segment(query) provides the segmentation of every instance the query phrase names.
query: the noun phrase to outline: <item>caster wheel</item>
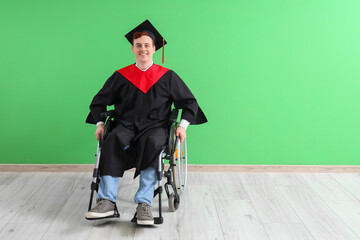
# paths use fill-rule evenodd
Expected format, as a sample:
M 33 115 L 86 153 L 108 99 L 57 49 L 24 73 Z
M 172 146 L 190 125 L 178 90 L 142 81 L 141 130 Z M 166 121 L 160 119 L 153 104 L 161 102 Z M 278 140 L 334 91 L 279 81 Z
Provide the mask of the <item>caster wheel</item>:
M 179 200 L 176 198 L 174 193 L 172 193 L 169 197 L 168 201 L 169 207 L 172 212 L 174 212 L 178 209 L 179 205 Z

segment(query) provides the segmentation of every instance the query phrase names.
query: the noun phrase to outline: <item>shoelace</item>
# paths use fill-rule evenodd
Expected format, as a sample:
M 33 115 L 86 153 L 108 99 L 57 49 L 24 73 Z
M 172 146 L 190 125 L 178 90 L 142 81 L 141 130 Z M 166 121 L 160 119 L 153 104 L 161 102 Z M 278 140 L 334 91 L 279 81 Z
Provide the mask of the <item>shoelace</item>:
M 147 205 L 143 204 L 144 205 L 141 205 L 142 210 L 146 211 L 147 209 Z
M 143 211 L 147 211 L 150 207 L 150 206 L 144 203 L 143 202 L 140 206 L 140 207 Z
M 100 199 L 97 203 L 97 206 L 94 208 L 96 209 L 100 211 L 101 211 L 100 205 L 101 206 L 102 206 L 103 209 L 105 206 L 104 204 L 105 200 L 104 199 Z

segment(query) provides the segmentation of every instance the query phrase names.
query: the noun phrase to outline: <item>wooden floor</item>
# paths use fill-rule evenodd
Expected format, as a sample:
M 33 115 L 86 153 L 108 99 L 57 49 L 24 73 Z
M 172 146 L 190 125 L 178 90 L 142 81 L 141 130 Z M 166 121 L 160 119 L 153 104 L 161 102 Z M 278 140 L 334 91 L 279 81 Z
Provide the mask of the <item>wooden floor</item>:
M 83 217 L 87 209 L 90 191 L 91 173 L 23 173 L 8 172 L 0 174 L 0 240 L 72 239 L 76 240 L 87 239 L 91 240 L 110 239 L 162 239 L 166 240 L 181 239 L 227 239 L 231 240 L 238 239 L 245 240 L 278 239 L 289 240 L 294 239 L 345 240 L 360 239 L 360 174 L 356 173 L 218 173 L 190 172 L 188 177 L 189 183 L 186 191 L 181 197 L 181 203 L 177 212 L 173 213 L 168 210 L 167 198 L 164 202 L 164 224 L 156 226 L 142 227 L 130 223 L 136 206 L 133 202 L 133 197 L 137 189 L 138 179 L 132 180 L 133 172 L 126 173 L 120 184 L 117 203 L 121 215 L 120 219 L 107 221 L 88 221 Z M 152 211 L 157 216 L 157 204 Z

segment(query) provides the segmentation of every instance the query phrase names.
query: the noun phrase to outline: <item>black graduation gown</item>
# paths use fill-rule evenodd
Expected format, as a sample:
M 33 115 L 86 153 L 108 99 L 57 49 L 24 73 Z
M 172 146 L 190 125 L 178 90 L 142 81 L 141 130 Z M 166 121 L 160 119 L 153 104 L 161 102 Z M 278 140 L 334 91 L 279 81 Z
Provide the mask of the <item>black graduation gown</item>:
M 111 105 L 115 105 L 115 116 L 114 118 L 116 125 L 103 144 L 100 160 L 100 174 L 122 177 L 125 170 L 136 167 L 134 178 L 144 169 L 150 166 L 157 167 L 158 163 L 158 156 L 166 142 L 167 138 L 167 128 L 171 110 L 172 102 L 176 108 L 182 109 L 182 114 L 181 118 L 190 122 L 190 124 L 200 124 L 208 122 L 204 114 L 190 90 L 182 80 L 174 71 L 155 64 L 145 71 L 141 71 L 134 63 L 115 72 L 105 83 L 101 90 L 96 94 L 91 103 L 90 108 L 90 112 L 86 120 L 87 123 L 95 124 L 100 121 L 105 121 L 105 118 L 101 117 L 100 113 L 106 111 L 106 106 Z M 126 149 L 129 144 L 130 148 Z

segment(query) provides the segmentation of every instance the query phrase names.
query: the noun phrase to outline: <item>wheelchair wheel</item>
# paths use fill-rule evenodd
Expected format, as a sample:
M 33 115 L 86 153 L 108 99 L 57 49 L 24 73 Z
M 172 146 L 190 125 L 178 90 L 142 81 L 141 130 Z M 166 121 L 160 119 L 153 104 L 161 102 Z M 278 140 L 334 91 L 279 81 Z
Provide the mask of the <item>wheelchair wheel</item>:
M 179 205 L 179 198 L 178 200 L 173 192 L 169 197 L 168 201 L 169 207 L 172 212 L 174 212 L 178 209 Z
M 176 187 L 179 194 L 180 194 L 185 191 L 186 187 L 187 179 L 187 149 L 186 138 L 181 144 L 180 141 L 177 141 L 177 145 L 175 149 L 174 157 L 174 161 L 172 162 L 176 163 L 176 167 L 173 172 L 173 175 L 174 183 Z

